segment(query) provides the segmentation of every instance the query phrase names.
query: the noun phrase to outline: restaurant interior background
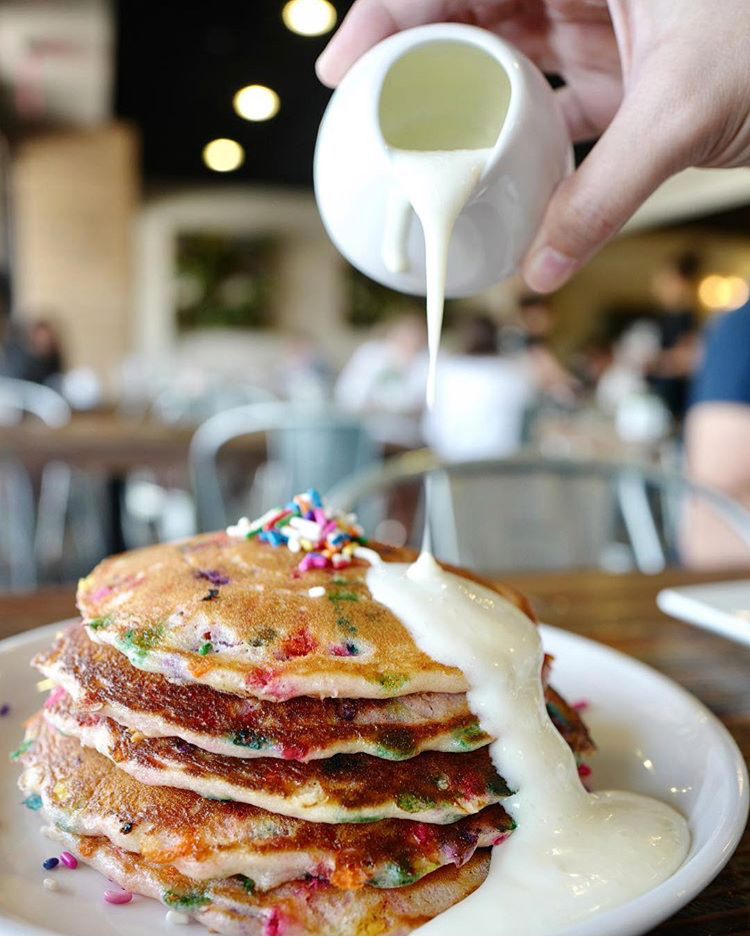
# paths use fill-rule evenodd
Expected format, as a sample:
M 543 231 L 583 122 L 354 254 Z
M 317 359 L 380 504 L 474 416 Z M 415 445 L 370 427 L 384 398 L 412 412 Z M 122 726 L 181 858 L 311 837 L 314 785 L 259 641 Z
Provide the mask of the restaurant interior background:
M 242 4 L 88 0 L 1 0 L 0 10 L 1 223 L 0 490 L 0 587 L 13 588 L 72 579 L 109 551 L 182 535 L 249 514 L 292 494 L 298 481 L 343 491 L 368 464 L 431 444 L 443 459 L 547 460 L 549 464 L 640 465 L 652 473 L 680 471 L 680 419 L 648 370 L 660 350 L 665 299 L 678 267 L 687 271 L 697 337 L 705 324 L 747 300 L 750 274 L 750 171 L 689 171 L 660 189 L 614 242 L 547 302 L 528 296 L 520 280 L 506 282 L 482 295 L 449 304 L 446 345 L 461 383 L 471 380 L 472 352 L 497 360 L 500 395 L 508 409 L 501 428 L 486 434 L 487 409 L 463 401 L 459 422 L 478 425 L 454 448 L 456 415 L 446 406 L 436 426 L 420 414 L 424 352 L 421 300 L 389 293 L 349 267 L 325 235 L 312 194 L 312 161 L 317 128 L 330 93 L 314 77 L 314 61 L 350 3 L 302 0 Z M 627 508 L 598 499 L 606 523 L 575 556 L 568 536 L 556 544 L 557 511 L 594 514 L 595 478 L 581 474 L 588 506 L 582 513 L 546 488 L 520 494 L 518 474 L 504 488 L 511 518 L 496 510 L 489 533 L 474 547 L 446 544 L 462 561 L 484 558 L 490 567 L 585 565 L 644 569 L 681 558 L 670 548 L 640 558 Z M 367 505 L 376 535 L 396 541 L 414 538 L 424 501 L 406 486 Z M 474 533 L 499 497 L 487 479 L 470 487 L 479 507 L 460 503 Z M 644 488 L 646 504 L 665 540 L 665 511 Z M 214 419 L 239 405 L 242 425 Z M 490 543 L 501 528 L 506 532 L 504 549 Z

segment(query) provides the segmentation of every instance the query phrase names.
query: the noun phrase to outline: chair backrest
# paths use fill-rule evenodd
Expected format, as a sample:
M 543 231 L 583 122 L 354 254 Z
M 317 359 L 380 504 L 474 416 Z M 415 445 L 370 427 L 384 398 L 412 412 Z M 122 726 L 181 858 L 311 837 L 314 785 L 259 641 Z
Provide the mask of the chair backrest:
M 207 386 L 196 389 L 187 389 L 174 385 L 163 388 L 156 396 L 150 406 L 151 413 L 162 422 L 172 424 L 190 424 L 195 425 L 221 412 L 245 405 L 273 403 L 279 401 L 275 394 L 253 385 L 226 379 L 222 381 L 212 381 Z
M 27 469 L 14 453 L 5 449 L 0 432 L 0 586 L 6 585 L 12 588 L 28 588 L 36 584 L 38 571 L 34 551 L 34 540 L 37 527 L 37 512 L 32 481 Z M 14 425 L 27 416 L 33 416 L 49 427 L 62 426 L 70 420 L 71 410 L 64 398 L 56 391 L 46 386 L 16 378 L 0 377 L 0 427 Z
M 264 490 L 259 500 L 266 505 L 286 502 L 296 493 L 313 486 L 324 492 L 346 477 L 371 464 L 379 458 L 381 449 L 358 418 L 327 408 L 305 408 L 284 403 L 244 405 L 218 414 L 204 422 L 193 436 L 190 449 L 190 471 L 196 502 L 199 529 L 204 530 L 223 527 L 236 519 L 227 503 L 219 463 L 220 450 L 235 438 L 256 434 L 264 434 L 267 458 L 263 476 Z
M 378 505 L 381 520 L 373 532 L 402 530 L 405 542 L 418 547 L 422 540 L 425 514 L 429 514 L 433 551 L 445 560 L 486 571 L 593 569 L 623 570 L 636 568 L 646 573 L 685 563 L 690 549 L 691 524 L 698 520 L 698 508 L 738 547 L 736 554 L 750 561 L 750 512 L 722 493 L 692 482 L 677 473 L 670 474 L 644 466 L 596 461 L 519 456 L 506 459 L 445 464 L 428 451 L 423 450 L 390 459 L 384 465 L 353 476 L 327 493 L 330 500 L 339 507 L 366 513 L 370 519 Z
M 0 426 L 16 424 L 25 415 L 35 416 L 50 427 L 62 426 L 70 420 L 71 410 L 64 398 L 56 391 L 49 387 L 32 382 L 14 378 L 0 377 Z

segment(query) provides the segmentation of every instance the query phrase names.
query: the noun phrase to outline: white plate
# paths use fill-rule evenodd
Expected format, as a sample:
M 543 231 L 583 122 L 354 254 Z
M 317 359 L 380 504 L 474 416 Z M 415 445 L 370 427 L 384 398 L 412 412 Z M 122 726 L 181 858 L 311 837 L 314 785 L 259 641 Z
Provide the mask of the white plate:
M 593 761 L 595 787 L 627 788 L 666 800 L 683 812 L 691 824 L 692 846 L 686 862 L 671 879 L 642 897 L 576 927 L 577 935 L 641 935 L 682 906 L 711 881 L 728 860 L 744 829 L 748 810 L 747 775 L 743 759 L 729 733 L 699 701 L 664 676 L 634 660 L 594 642 L 551 627 L 543 627 L 545 647 L 555 655 L 554 684 L 569 700 L 588 699 L 591 704 L 586 716 L 600 750 Z M 103 878 L 82 866 L 75 871 L 59 870 L 52 874 L 62 887 L 56 894 L 43 889 L 41 860 L 57 850 L 38 833 L 39 817 L 23 806 L 15 783 L 19 767 L 0 759 L 0 934 L 152 935 L 207 934 L 198 926 L 171 928 L 165 924 L 163 908 L 153 901 L 140 898 L 125 906 L 108 906 L 102 900 Z M 35 675 L 26 665 L 31 655 L 49 643 L 56 627 L 52 625 L 0 643 L 0 702 L 12 703 L 13 713 L 0 720 L 0 751 L 14 749 L 22 735 L 18 723 L 40 704 Z M 461 934 L 471 935 L 470 920 Z
M 659 608 L 669 615 L 723 635 L 738 642 L 750 645 L 750 580 L 740 580 L 665 589 L 658 594 L 657 601 Z

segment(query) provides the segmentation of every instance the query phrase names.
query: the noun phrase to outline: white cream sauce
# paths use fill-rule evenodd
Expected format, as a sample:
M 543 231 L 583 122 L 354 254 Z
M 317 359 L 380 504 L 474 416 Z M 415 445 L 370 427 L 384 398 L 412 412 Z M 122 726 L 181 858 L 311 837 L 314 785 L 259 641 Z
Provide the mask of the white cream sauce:
M 429 367 L 427 383 L 427 405 L 432 407 L 435 397 L 438 354 L 442 327 L 449 242 L 455 221 L 475 189 L 492 150 L 488 148 L 438 151 L 406 150 L 391 148 L 389 152 L 394 177 L 399 186 L 389 203 L 386 236 L 383 249 L 385 263 L 392 270 L 403 270 L 407 268 L 405 240 L 408 231 L 403 208 L 404 195 L 422 223 L 425 241 Z
M 595 913 L 623 903 L 658 885 L 679 867 L 688 851 L 689 837 L 686 821 L 670 807 L 652 799 L 624 792 L 587 793 L 580 781 L 574 756 L 547 716 L 541 679 L 543 652 L 539 631 L 527 616 L 492 590 L 442 570 L 431 555 L 424 552 L 414 565 L 381 564 L 368 571 L 368 587 L 376 599 L 393 611 L 409 630 L 419 647 L 438 662 L 459 668 L 468 676 L 468 702 L 485 730 L 497 739 L 490 746 L 491 761 L 517 793 L 503 803 L 518 825 L 511 838 L 493 852 L 490 874 L 478 891 L 419 930 L 423 934 L 448 935 L 469 933 L 480 935 L 555 934 Z
M 414 565 L 375 564 L 368 573 L 368 585 L 374 598 L 388 607 L 408 628 L 418 646 L 435 660 L 464 671 L 470 684 L 469 703 L 484 729 L 497 739 L 489 748 L 494 765 L 517 793 L 504 803 L 518 826 L 512 837 L 493 852 L 489 877 L 475 893 L 419 930 L 423 934 L 467 934 L 486 935 L 555 934 L 594 914 L 639 896 L 669 877 L 682 864 L 690 845 L 686 821 L 673 809 L 652 799 L 624 792 L 587 793 L 579 778 L 574 756 L 547 715 L 541 679 L 543 651 L 538 630 L 528 617 L 493 591 L 443 570 L 426 550 Z M 447 254 L 453 223 L 475 189 L 488 156 L 489 150 L 413 151 L 391 149 L 394 177 L 421 221 L 425 237 L 429 355 L 428 406 L 434 401 L 438 354 L 443 314 Z

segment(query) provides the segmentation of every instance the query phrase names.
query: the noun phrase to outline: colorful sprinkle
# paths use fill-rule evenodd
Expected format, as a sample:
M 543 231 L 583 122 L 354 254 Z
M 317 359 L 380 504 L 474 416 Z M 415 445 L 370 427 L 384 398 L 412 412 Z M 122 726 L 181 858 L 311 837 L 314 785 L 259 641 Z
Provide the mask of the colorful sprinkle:
M 162 900 L 168 905 L 180 908 L 195 908 L 207 905 L 210 901 L 207 895 L 196 892 L 181 894 L 171 890 L 167 890 L 162 896 Z
M 66 692 L 62 686 L 57 686 L 51 691 L 44 704 L 44 709 L 49 709 L 53 707 L 62 699 L 66 696 Z
M 240 875 L 239 879 L 243 887 L 246 891 L 250 895 L 254 894 L 255 890 L 255 881 L 249 877 L 244 875 Z
M 326 589 L 322 586 L 317 586 L 309 589 L 308 594 L 310 598 L 320 598 L 326 596 Z
M 14 761 L 18 760 L 34 743 L 34 739 L 30 738 L 26 738 L 10 755 L 10 759 Z
M 592 773 L 592 769 L 587 764 L 581 763 L 578 767 L 578 773 L 581 778 L 585 778 L 589 777 Z
M 200 599 L 204 602 L 212 601 L 218 598 L 219 594 L 219 588 L 210 588 L 207 594 Z
M 228 584 L 230 580 L 229 576 L 216 569 L 197 570 L 194 578 L 206 580 L 214 586 L 220 586 Z
M 49 877 L 43 878 L 43 884 L 44 888 L 52 891 L 56 891 L 59 889 L 59 885 L 56 879 Z
M 207 641 L 198 649 L 198 654 L 205 656 L 213 651 L 213 647 L 212 643 Z
M 33 811 L 36 811 L 40 809 L 42 805 L 42 801 L 41 797 L 37 793 L 33 793 L 23 800 L 23 804 L 29 809 Z
M 43 861 L 42 865 L 45 870 L 49 870 L 53 869 L 58 866 L 59 862 L 58 857 L 49 857 Z
M 348 642 L 336 645 L 331 648 L 331 655 L 338 657 L 349 657 L 356 656 L 360 654 L 358 646 L 351 642 Z
M 237 524 L 227 528 L 227 534 L 232 537 L 247 538 L 255 537 L 275 547 L 285 546 L 291 553 L 305 553 L 296 568 L 299 574 L 312 569 L 336 569 L 349 566 L 355 558 L 365 560 L 372 564 L 380 563 L 380 557 L 373 549 L 364 547 L 363 531 L 354 515 L 329 507 L 314 488 L 296 496 L 283 508 L 274 508 L 252 522 L 242 517 Z
M 168 910 L 165 916 L 165 920 L 166 924 L 176 926 L 182 926 L 190 924 L 190 917 L 185 913 L 174 910 Z
M 8 703 L 3 703 L 0 707 L 0 717 L 4 717 L 10 714 L 11 710 L 11 705 Z
M 103 894 L 104 901 L 110 904 L 117 905 L 129 903 L 133 898 L 133 894 L 131 892 L 123 890 L 105 890 Z
M 73 856 L 70 852 L 66 851 L 62 851 L 59 858 L 63 865 L 70 869 L 76 869 L 78 865 L 78 862 L 75 856 Z

